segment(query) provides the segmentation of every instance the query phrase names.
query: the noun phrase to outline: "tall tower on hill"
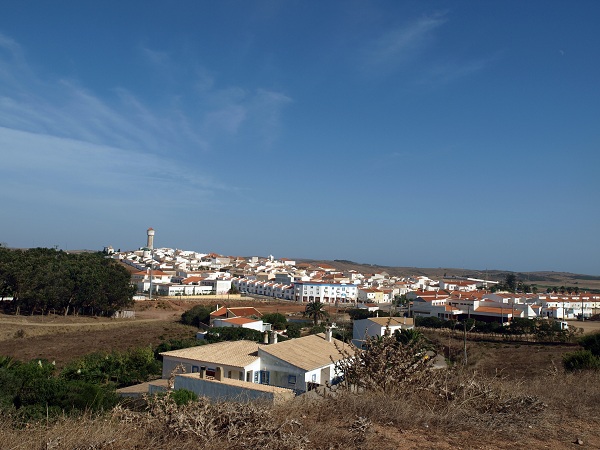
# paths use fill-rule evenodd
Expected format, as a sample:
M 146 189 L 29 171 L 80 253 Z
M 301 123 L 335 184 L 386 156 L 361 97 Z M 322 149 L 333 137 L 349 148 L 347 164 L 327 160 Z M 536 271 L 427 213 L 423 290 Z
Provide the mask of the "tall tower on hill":
M 152 249 L 153 249 L 153 243 L 155 231 L 154 232 L 153 228 L 149 228 L 147 231 L 147 248 Z

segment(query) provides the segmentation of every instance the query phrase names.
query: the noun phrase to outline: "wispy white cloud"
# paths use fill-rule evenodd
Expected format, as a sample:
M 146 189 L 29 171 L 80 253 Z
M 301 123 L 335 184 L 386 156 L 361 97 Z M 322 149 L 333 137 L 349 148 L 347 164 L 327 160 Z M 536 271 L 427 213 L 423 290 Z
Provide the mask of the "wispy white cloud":
M 239 188 L 216 181 L 226 173 L 230 160 L 219 156 L 221 142 L 232 137 L 247 140 L 247 148 L 262 148 L 273 143 L 279 133 L 282 108 L 290 99 L 283 94 L 258 88 L 249 90 L 234 86 L 217 89 L 215 77 L 207 70 L 197 70 L 197 79 L 186 80 L 188 89 L 182 93 L 168 91 L 157 93 L 162 101 L 148 101 L 124 87 L 114 87 L 109 97 L 101 97 L 88 88 L 79 80 L 49 77 L 35 72 L 28 63 L 23 50 L 17 42 L 0 34 L 0 147 L 2 158 L 0 169 L 3 185 L 0 195 L 5 201 L 33 208 L 42 204 L 85 205 L 101 205 L 123 214 L 130 212 L 142 193 L 153 208 L 195 208 L 198 203 L 222 202 L 220 194 L 238 192 Z M 161 64 L 166 74 L 177 69 L 167 54 L 145 49 L 147 60 L 156 66 Z
M 282 93 L 260 88 L 250 92 L 240 88 L 228 88 L 220 90 L 214 90 L 204 95 L 204 100 L 212 106 L 212 110 L 205 115 L 202 121 L 203 125 L 203 134 L 210 135 L 216 131 L 221 130 L 233 136 L 242 136 L 263 149 L 271 147 L 278 138 L 281 130 L 282 112 L 284 106 L 293 100 L 289 97 Z
M 0 127 L 0 148 L 11 150 L 3 154 L 1 174 L 8 186 L 13 185 L 15 189 L 3 189 L 2 195 L 14 201 L 20 198 L 25 205 L 43 202 L 54 204 L 77 204 L 85 202 L 94 203 L 99 202 L 117 204 L 121 203 L 136 204 L 142 195 L 148 196 L 153 207 L 162 208 L 173 204 L 174 192 L 178 192 L 178 198 L 190 206 L 203 197 L 210 197 L 215 189 L 227 189 L 205 175 L 201 175 L 192 168 L 183 171 L 181 165 L 164 157 L 135 151 L 124 152 L 119 148 L 93 144 L 77 140 L 16 130 Z M 183 189 L 194 193 L 187 197 L 179 194 Z
M 425 71 L 420 80 L 420 84 L 437 85 L 444 85 L 458 80 L 467 77 L 474 75 L 484 70 L 499 57 L 495 56 L 464 61 L 447 61 L 434 63 L 429 69 Z
M 108 145 L 130 150 L 141 150 L 159 153 L 165 148 L 177 147 L 182 148 L 191 145 L 206 145 L 201 136 L 190 134 L 188 129 L 182 132 L 179 119 L 173 110 L 151 111 L 137 98 L 130 92 L 122 88 L 115 88 L 113 97 L 102 99 L 73 79 L 53 79 L 36 76 L 27 64 L 19 44 L 3 36 L 0 40 L 0 65 L 3 69 L 0 73 L 0 126 L 26 131 L 73 139 L 100 145 Z
M 281 93 L 260 89 L 255 94 L 251 102 L 253 114 L 251 115 L 254 129 L 257 134 L 259 139 L 267 149 L 271 147 L 278 138 L 281 131 L 282 123 L 282 110 L 285 105 L 293 101 L 291 98 Z
M 385 31 L 379 36 L 368 43 L 364 49 L 364 59 L 368 69 L 381 70 L 391 70 L 408 61 L 417 55 L 431 42 L 434 37 L 434 32 L 446 22 L 445 16 L 440 14 L 429 17 L 423 17 L 413 21 Z
M 291 100 L 284 94 L 259 87 L 251 90 L 237 86 L 218 87 L 214 77 L 208 69 L 194 68 L 195 79 L 176 82 L 178 91 L 170 91 L 167 86 L 163 92 L 156 92 L 151 105 L 127 88 L 115 86 L 110 97 L 97 95 L 76 79 L 52 79 L 36 75 L 30 68 L 18 43 L 0 34 L 0 126 L 119 148 L 161 154 L 174 152 L 184 156 L 189 151 L 218 149 L 220 140 L 243 135 L 247 140 L 247 148 L 254 146 L 261 148 L 274 142 L 279 133 L 282 107 Z M 150 65 L 164 69 L 157 76 L 174 80 L 183 76 L 176 71 L 187 72 L 173 62 L 168 54 L 142 47 L 142 52 Z M 252 142 L 253 138 L 262 140 Z
M 144 56 L 148 61 L 150 63 L 158 67 L 163 67 L 168 68 L 173 64 L 170 57 L 168 53 L 155 50 L 151 49 L 147 47 L 141 47 L 141 50 Z

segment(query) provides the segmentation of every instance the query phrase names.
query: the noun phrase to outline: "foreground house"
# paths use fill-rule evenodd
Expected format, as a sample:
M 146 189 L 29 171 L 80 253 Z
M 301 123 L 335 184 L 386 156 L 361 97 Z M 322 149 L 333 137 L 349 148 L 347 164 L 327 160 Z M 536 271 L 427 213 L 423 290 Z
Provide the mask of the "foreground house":
M 160 353 L 163 357 L 163 379 L 168 379 L 177 368 L 183 366 L 187 373 L 199 375 L 186 379 L 186 385 L 193 384 L 190 380 L 214 377 L 217 373 L 221 374 L 222 380 L 227 379 L 241 381 L 238 385 L 252 390 L 251 384 L 259 384 L 289 389 L 297 393 L 302 393 L 322 385 L 334 383 L 339 374 L 335 371 L 335 363 L 343 357 L 338 349 L 349 346 L 331 337 L 331 329 L 325 334 L 312 335 L 271 344 L 261 344 L 244 340 L 217 343 Z M 209 395 L 200 388 L 207 383 L 198 382 L 197 386 L 185 387 L 201 395 Z M 214 384 L 209 392 L 212 397 L 219 395 Z

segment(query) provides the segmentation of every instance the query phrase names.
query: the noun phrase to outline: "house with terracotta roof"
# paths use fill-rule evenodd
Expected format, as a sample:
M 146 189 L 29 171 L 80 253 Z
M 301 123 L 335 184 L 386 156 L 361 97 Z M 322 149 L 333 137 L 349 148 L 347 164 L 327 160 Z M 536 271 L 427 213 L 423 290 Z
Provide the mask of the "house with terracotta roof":
M 374 312 L 380 309 L 378 304 L 373 302 L 361 303 L 363 302 L 356 304 L 356 308 L 365 311 L 365 310 L 369 312 Z
M 131 278 L 131 284 L 137 286 L 138 292 L 147 292 L 150 288 L 151 280 L 152 278 L 153 291 L 157 292 L 157 286 L 161 284 L 166 284 L 171 282 L 172 275 L 164 272 L 160 270 L 153 270 L 148 269 L 132 273 Z
M 439 285 L 440 289 L 448 290 L 453 291 L 461 291 L 466 292 L 475 291 L 477 288 L 477 282 L 466 280 L 455 279 L 451 280 L 440 280 Z
M 360 287 L 357 292 L 357 300 L 361 302 L 384 303 L 384 292 L 381 290 L 372 288 Z
M 223 318 L 230 318 L 241 317 L 258 319 L 262 317 L 262 313 L 253 307 L 217 307 L 217 309 L 210 314 L 211 324 L 214 319 Z
M 538 316 L 535 310 L 528 304 L 509 304 L 490 300 L 485 297 L 481 298 L 471 293 L 463 293 L 461 292 L 456 295 L 447 295 L 434 298 L 430 296 L 419 296 L 413 302 L 412 310 L 414 317 L 435 317 L 446 320 L 460 320 L 467 318 L 488 322 L 493 321 L 498 321 L 505 324 L 514 318 L 534 318 Z
M 213 319 L 212 324 L 213 327 L 225 327 L 242 328 L 253 329 L 262 332 L 271 330 L 271 324 L 265 323 L 260 319 L 255 319 L 244 317 L 231 317 L 229 318 L 217 318 Z

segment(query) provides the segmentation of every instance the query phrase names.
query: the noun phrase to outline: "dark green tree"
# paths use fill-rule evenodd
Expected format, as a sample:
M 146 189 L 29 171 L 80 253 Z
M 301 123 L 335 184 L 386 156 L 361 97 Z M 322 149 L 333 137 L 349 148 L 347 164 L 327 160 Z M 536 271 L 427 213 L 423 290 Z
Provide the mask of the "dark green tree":
M 273 329 L 278 330 L 285 330 L 287 326 L 287 318 L 283 314 L 279 313 L 268 313 L 263 315 L 261 319 L 262 319 L 264 323 L 270 323 Z
M 504 286 L 507 290 L 511 292 L 515 292 L 517 288 L 517 278 L 515 274 L 511 273 L 507 274 L 505 279 Z
M 301 331 L 302 327 L 299 324 L 295 323 L 288 323 L 287 327 L 287 331 L 286 333 L 289 338 L 297 338 L 301 337 Z
M 192 325 L 198 327 L 202 324 L 207 325 L 210 323 L 210 315 L 214 308 L 210 306 L 202 305 L 197 305 L 182 314 L 181 318 L 181 322 L 187 325 Z
M 321 320 L 322 320 L 330 316 L 326 310 L 325 311 L 325 306 L 322 302 L 318 301 L 310 302 L 305 306 L 304 316 L 310 318 L 315 326 L 319 324 Z

